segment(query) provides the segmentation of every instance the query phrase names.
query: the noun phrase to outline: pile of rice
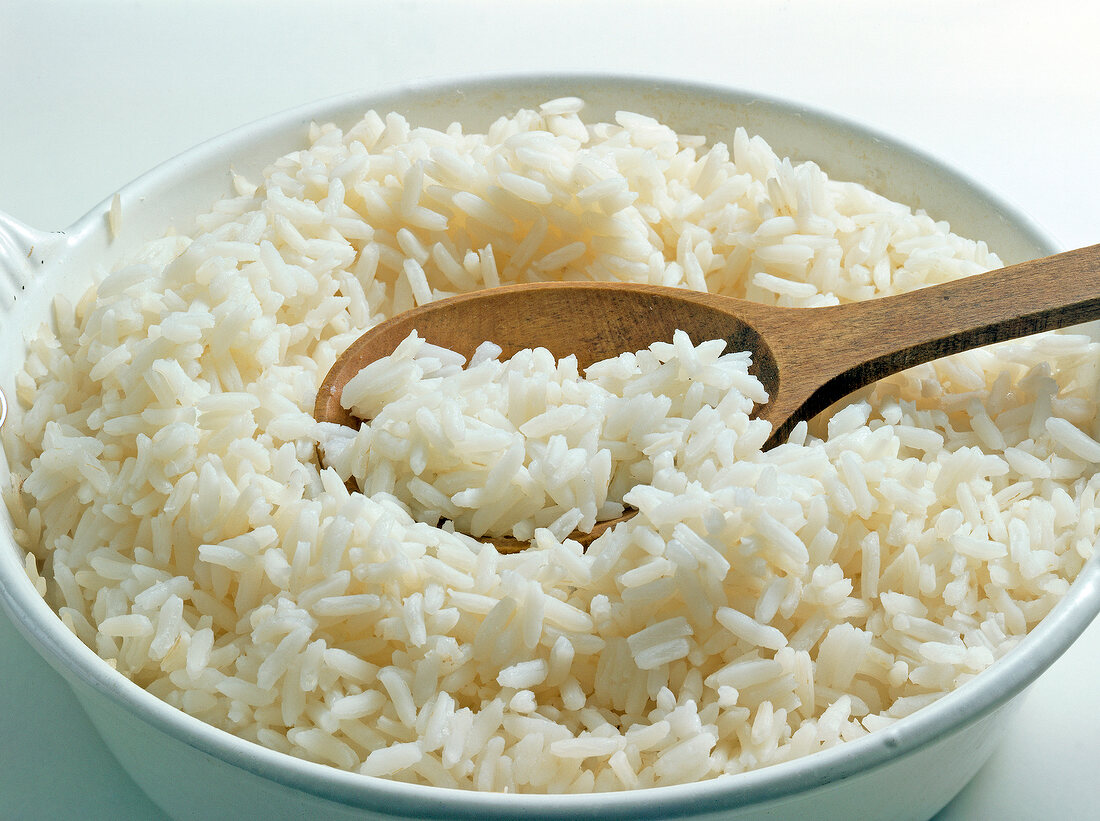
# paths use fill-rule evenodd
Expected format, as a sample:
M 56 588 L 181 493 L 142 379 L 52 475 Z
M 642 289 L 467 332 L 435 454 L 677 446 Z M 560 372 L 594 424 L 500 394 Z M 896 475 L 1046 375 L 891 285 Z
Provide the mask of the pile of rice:
M 695 348 L 684 331 L 675 332 L 673 343 L 657 342 L 650 349 L 591 364 L 581 378 L 574 355 L 557 362 L 547 349 L 527 349 L 501 364 L 499 345 L 483 343 L 466 368 L 463 356 L 427 343 L 414 332 L 391 354 L 366 366 L 342 389 L 341 404 L 364 423 L 357 431 L 330 423 L 323 435 L 324 462 L 368 496 L 395 495 L 416 520 L 436 525 L 446 518 L 453 528 L 473 536 L 509 536 L 528 542 L 543 527 L 559 542 L 575 530 L 589 534 L 596 523 L 622 516 L 624 496 L 635 486 L 652 484 L 655 471 L 672 458 L 689 473 L 681 449 L 691 436 L 724 440 L 693 451 L 707 454 L 714 447 L 731 459 L 754 453 L 771 434 L 769 423 L 748 418 L 754 404 L 767 402 L 766 390 L 748 371 L 752 358 L 745 352 L 721 355 L 726 343 L 717 339 Z
M 640 512 L 582 550 L 562 532 L 567 520 L 532 517 L 534 547 L 513 556 L 412 516 L 400 482 L 362 476 L 370 495 L 349 492 L 335 469 L 318 467 L 314 448 L 327 434 L 310 416 L 318 384 L 336 357 L 362 330 L 399 311 L 449 294 L 510 282 L 560 278 L 617 279 L 689 287 L 790 306 L 817 306 L 889 294 L 999 266 L 985 246 L 854 184 L 829 180 L 813 163 L 792 164 L 740 129 L 729 147 L 682 135 L 638 113 L 586 126 L 579 101 L 565 98 L 497 120 L 485 134 L 430 130 L 372 112 L 349 130 L 315 126 L 309 147 L 274 161 L 257 184 L 236 178 L 239 195 L 216 203 L 190 237 L 169 236 L 105 277 L 75 305 L 58 300 L 54 325 L 33 339 L 4 443 L 17 488 L 6 497 L 31 576 L 70 629 L 118 670 L 166 701 L 212 724 L 281 752 L 365 774 L 443 786 L 517 792 L 617 790 L 687 782 L 777 763 L 871 733 L 938 699 L 1006 654 L 1057 602 L 1097 543 L 1097 347 L 1085 337 L 1058 333 L 962 355 L 892 377 L 812 430 L 801 424 L 784 445 L 762 453 L 765 432 L 746 415 L 758 397 L 738 352 L 731 352 L 739 379 L 706 383 L 717 353 L 701 339 L 652 352 L 660 368 L 607 364 L 605 390 L 639 400 L 596 449 L 640 447 L 648 459 L 617 492 Z M 513 380 L 521 392 L 557 368 Z M 431 435 L 408 427 L 413 450 Z M 663 417 L 644 409 L 678 403 Z

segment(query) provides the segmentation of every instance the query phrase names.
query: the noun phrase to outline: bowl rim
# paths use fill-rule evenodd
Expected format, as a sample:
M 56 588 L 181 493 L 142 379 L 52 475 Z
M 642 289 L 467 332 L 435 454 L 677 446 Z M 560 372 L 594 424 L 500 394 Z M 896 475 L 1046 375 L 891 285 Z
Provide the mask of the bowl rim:
M 1023 690 L 1071 645 L 1100 611 L 1100 554 L 1089 561 L 1058 605 L 1016 647 L 979 676 L 897 723 L 860 738 L 810 755 L 744 773 L 692 783 L 630 791 L 561 795 L 492 793 L 412 784 L 347 772 L 280 753 L 214 727 L 165 703 L 116 671 L 71 633 L 37 592 L 16 557 L 23 554 L 10 536 L 0 548 L 0 602 L 31 645 L 71 684 L 85 684 L 149 726 L 223 762 L 299 791 L 359 808 L 372 808 L 410 817 L 507 817 L 521 811 L 569 817 L 594 813 L 619 819 L 654 813 L 684 814 L 690 808 L 748 806 L 792 795 L 792 783 L 801 791 L 869 772 L 958 731 L 998 709 Z M 223 155 L 264 135 L 280 132 L 323 118 L 325 113 L 357 105 L 362 109 L 381 108 L 406 97 L 474 90 L 536 91 L 539 85 L 609 85 L 639 90 L 648 87 L 705 96 L 721 103 L 755 102 L 871 139 L 922 162 L 971 191 L 1006 218 L 1035 245 L 1052 253 L 1056 243 L 1033 221 L 986 188 L 922 150 L 845 117 L 775 97 L 723 85 L 634 74 L 565 72 L 505 74 L 418 81 L 328 97 L 263 117 L 202 142 L 147 171 L 99 203 L 65 230 L 65 248 L 71 251 L 102 226 L 114 196 L 126 196 L 182 176 L 189 164 Z

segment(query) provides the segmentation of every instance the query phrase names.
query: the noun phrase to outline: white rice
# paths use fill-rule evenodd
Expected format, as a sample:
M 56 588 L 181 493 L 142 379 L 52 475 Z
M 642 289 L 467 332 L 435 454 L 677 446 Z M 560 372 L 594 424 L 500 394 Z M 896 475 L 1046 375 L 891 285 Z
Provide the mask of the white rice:
M 748 374 L 749 357 L 742 353 L 722 355 L 724 341 L 709 341 L 695 348 L 683 332 L 646 350 L 590 365 L 582 378 L 574 356 L 556 362 L 546 349 L 524 350 L 505 362 L 499 361 L 500 347 L 487 343 L 476 352 L 468 369 L 459 355 L 427 344 L 413 332 L 392 354 L 368 365 L 346 383 L 341 403 L 361 419 L 370 420 L 356 431 L 335 425 L 323 429 L 324 462 L 358 487 L 393 495 L 419 521 L 437 525 L 444 517 L 459 531 L 475 536 L 510 535 L 529 541 L 537 529 L 547 528 L 559 542 L 575 529 L 588 533 L 597 522 L 623 514 L 622 495 L 635 485 L 648 483 L 668 450 L 664 444 L 687 430 L 725 428 L 726 445 L 733 447 L 743 430 L 767 436 L 767 424 L 748 419 L 754 403 L 767 400 L 761 385 Z M 651 392 L 649 401 L 635 394 L 642 380 Z
M 642 115 L 622 113 L 611 123 L 585 125 L 573 98 L 499 118 L 484 134 L 431 130 L 371 112 L 349 130 L 317 125 L 307 147 L 275 161 L 257 182 L 234 176 L 235 193 L 199 218 L 191 237 L 168 236 L 101 280 L 75 305 L 59 299 L 53 323 L 32 340 L 3 442 L 18 489 L 6 498 L 32 577 L 68 627 L 108 662 L 163 700 L 234 734 L 303 758 L 370 775 L 449 787 L 547 793 L 647 788 L 751 770 L 863 736 L 930 704 L 1004 655 L 1051 610 L 1094 548 L 1097 537 L 1097 345 L 1067 333 L 972 352 L 897 375 L 765 454 L 766 428 L 747 416 L 759 387 L 740 365 L 735 381 L 712 383 L 715 353 L 704 345 L 673 344 L 653 371 L 615 360 L 598 368 L 601 389 L 628 402 L 611 409 L 552 515 L 515 511 L 514 476 L 483 476 L 468 500 L 470 522 L 526 521 L 534 546 L 509 556 L 437 524 L 449 496 L 429 481 L 401 483 L 399 469 L 430 462 L 427 445 L 465 431 L 465 449 L 512 454 L 496 433 L 471 429 L 461 408 L 375 439 L 384 461 L 349 494 L 339 473 L 314 461 L 315 444 L 328 436 L 309 416 L 319 382 L 338 354 L 367 327 L 396 312 L 463 290 L 546 278 L 619 279 L 705 289 L 775 304 L 807 307 L 870 298 L 996 268 L 997 257 L 925 215 L 776 155 L 740 129 L 730 144 L 709 146 Z M 546 441 L 592 421 L 593 407 L 563 395 L 522 409 L 528 437 Z M 582 550 L 566 534 L 619 500 L 640 512 Z M 387 404 L 449 362 L 425 350 L 418 368 L 385 374 Z M 560 365 L 516 379 L 512 401 L 535 381 L 554 392 Z M 469 372 L 504 367 L 486 354 Z M 587 453 L 610 454 L 597 475 Z M 440 516 L 418 523 L 413 505 Z

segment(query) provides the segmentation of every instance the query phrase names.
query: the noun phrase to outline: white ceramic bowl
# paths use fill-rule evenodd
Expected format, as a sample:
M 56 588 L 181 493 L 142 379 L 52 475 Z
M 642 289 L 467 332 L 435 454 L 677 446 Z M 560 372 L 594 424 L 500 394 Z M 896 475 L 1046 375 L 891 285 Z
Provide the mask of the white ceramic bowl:
M 0 598 L 16 626 L 70 685 L 113 754 L 153 800 L 174 818 L 405 818 L 538 819 L 737 818 L 928 818 L 947 803 L 977 771 L 995 746 L 1019 696 L 1083 631 L 1100 609 L 1100 557 L 1091 561 L 1056 609 L 1015 650 L 972 681 L 925 709 L 877 733 L 811 756 L 745 774 L 694 784 L 632 792 L 571 796 L 485 794 L 415 786 L 341 772 L 268 750 L 213 728 L 165 704 L 114 671 L 66 629 L 28 582 L 6 512 L 0 513 Z M 106 267 L 172 226 L 187 232 L 193 217 L 229 191 L 229 167 L 254 176 L 270 160 L 303 144 L 311 120 L 350 125 L 368 108 L 400 111 L 417 122 L 441 128 L 458 119 L 469 128 L 484 128 L 502 112 L 571 94 L 587 99 L 586 117 L 610 118 L 618 108 L 653 114 L 681 132 L 728 140 L 738 124 L 765 137 L 780 155 L 815 160 L 833 177 L 859 181 L 889 197 L 924 209 L 963 235 L 984 239 L 1008 264 L 1054 252 L 1052 242 L 1026 218 L 962 176 L 912 148 L 835 117 L 747 93 L 700 85 L 595 76 L 550 78 L 517 77 L 406 86 L 388 92 L 331 99 L 265 119 L 198 146 L 137 179 L 119 192 L 123 221 L 117 238 L 108 229 L 109 198 L 64 232 L 43 234 L 0 215 L 0 389 L 10 398 L 25 349 L 24 334 L 46 320 L 55 294 L 80 295 L 96 268 Z

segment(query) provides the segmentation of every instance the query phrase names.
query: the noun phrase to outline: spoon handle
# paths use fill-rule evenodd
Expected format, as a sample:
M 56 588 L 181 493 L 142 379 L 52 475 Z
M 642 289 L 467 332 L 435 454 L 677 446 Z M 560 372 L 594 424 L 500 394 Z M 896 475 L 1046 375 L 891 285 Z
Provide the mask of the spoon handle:
M 772 348 L 786 360 L 778 364 L 790 377 L 802 372 L 820 374 L 821 386 L 808 397 L 799 418 L 808 418 L 849 393 L 901 370 L 961 351 L 1100 318 L 1100 244 L 893 296 L 802 312 L 798 328 L 785 329 L 801 338 L 801 343 Z

